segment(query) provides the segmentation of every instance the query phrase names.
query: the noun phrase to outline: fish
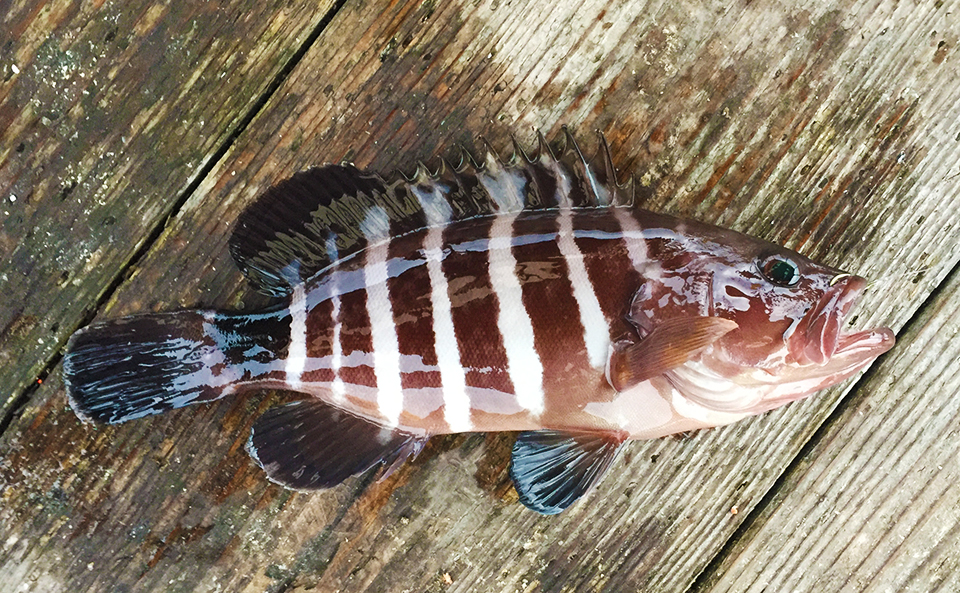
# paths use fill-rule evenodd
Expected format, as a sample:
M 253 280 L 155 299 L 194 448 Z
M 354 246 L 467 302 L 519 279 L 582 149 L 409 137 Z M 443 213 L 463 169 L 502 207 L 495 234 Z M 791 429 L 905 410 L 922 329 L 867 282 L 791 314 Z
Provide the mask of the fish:
M 341 162 L 303 170 L 269 188 L 238 216 L 228 246 L 237 266 L 256 289 L 274 298 L 276 304 L 256 312 L 188 310 L 138 315 L 97 322 L 74 333 L 65 349 L 63 372 L 69 404 L 81 420 L 114 424 L 251 391 L 277 389 L 298 393 L 298 400 L 269 409 L 253 423 L 246 450 L 270 480 L 295 490 L 325 490 L 366 472 L 388 474 L 416 454 L 432 434 L 515 431 L 509 473 L 523 506 L 547 516 L 566 510 L 600 480 L 626 442 L 724 425 L 783 406 L 854 375 L 895 344 L 890 328 L 845 332 L 845 318 L 867 285 L 864 278 L 817 263 L 792 250 L 730 230 L 637 208 L 635 185 L 619 183 L 607 141 L 600 134 L 596 158 L 588 159 L 567 129 L 552 145 L 538 133 L 536 149 L 525 150 L 515 141 L 513 158 L 502 159 L 488 144 L 479 161 L 464 149 L 460 163 L 383 176 Z

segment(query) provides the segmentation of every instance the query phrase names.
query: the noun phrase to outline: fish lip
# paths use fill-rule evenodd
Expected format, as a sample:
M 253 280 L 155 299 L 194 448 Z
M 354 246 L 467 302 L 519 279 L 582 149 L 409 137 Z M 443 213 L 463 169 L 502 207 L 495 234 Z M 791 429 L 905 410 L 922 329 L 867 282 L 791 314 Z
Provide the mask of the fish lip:
M 838 277 L 817 303 L 803 318 L 789 339 L 788 348 L 793 359 L 800 365 L 824 365 L 834 357 L 863 359 L 874 358 L 893 346 L 893 334 L 889 329 L 883 328 L 847 334 L 841 332 L 844 319 L 866 287 L 866 279 L 853 275 L 843 275 Z

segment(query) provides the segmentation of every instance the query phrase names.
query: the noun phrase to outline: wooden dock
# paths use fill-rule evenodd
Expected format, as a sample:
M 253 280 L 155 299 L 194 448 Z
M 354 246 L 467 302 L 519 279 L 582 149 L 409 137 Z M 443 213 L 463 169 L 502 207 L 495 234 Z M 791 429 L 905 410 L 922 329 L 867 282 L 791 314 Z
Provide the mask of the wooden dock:
M 649 592 L 958 591 L 960 584 L 960 152 L 960 0 L 797 0 L 397 1 L 0 0 L 0 592 Z M 721 429 L 630 445 L 598 488 L 562 515 L 542 518 L 519 505 L 506 473 L 512 435 L 435 437 L 418 459 L 381 482 L 354 480 L 327 493 L 294 493 L 269 483 L 243 450 L 252 420 L 286 394 L 234 399 L 107 428 L 81 424 L 66 405 L 59 361 L 68 336 L 93 319 L 190 307 L 250 309 L 266 301 L 246 286 L 225 247 L 237 213 L 272 183 L 310 165 L 345 160 L 382 172 L 454 152 L 458 143 L 478 151 L 478 133 L 509 155 L 510 134 L 532 143 L 535 129 L 554 136 L 566 123 L 591 153 L 601 130 L 621 170 L 636 177 L 645 207 L 713 222 L 781 243 L 873 280 L 857 311 L 856 327 L 887 325 L 898 331 L 898 346 L 860 378 L 780 410 Z

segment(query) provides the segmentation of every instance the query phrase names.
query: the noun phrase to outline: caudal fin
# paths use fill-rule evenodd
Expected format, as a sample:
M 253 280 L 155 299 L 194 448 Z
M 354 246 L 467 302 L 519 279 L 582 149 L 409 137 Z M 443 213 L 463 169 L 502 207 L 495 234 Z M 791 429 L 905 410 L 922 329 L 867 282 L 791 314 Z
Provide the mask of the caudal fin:
M 80 418 L 107 423 L 118 423 L 204 401 L 210 401 L 225 395 L 236 378 L 236 372 L 225 363 L 224 356 L 206 330 L 209 325 L 203 312 L 183 311 L 170 313 L 128 317 L 92 325 L 77 332 L 70 339 L 64 359 L 64 378 L 70 405 Z

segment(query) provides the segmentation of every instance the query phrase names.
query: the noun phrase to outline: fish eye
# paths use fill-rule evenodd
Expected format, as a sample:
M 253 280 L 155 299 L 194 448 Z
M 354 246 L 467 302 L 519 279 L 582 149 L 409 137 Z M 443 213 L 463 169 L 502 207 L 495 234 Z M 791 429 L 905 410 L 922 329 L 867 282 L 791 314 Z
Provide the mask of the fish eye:
M 795 285 L 800 281 L 799 267 L 792 261 L 784 257 L 777 255 L 771 255 L 763 258 L 758 261 L 758 267 L 763 277 L 774 285 L 785 287 L 790 287 Z

